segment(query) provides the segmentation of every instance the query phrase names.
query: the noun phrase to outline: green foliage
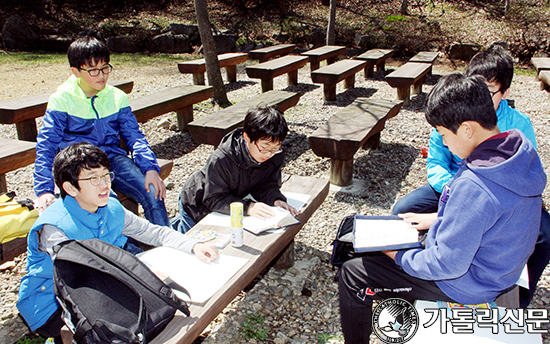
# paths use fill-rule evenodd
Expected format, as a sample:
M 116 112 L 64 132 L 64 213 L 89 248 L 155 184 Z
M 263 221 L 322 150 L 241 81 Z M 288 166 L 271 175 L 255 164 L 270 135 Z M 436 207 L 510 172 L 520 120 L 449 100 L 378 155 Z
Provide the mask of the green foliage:
M 288 33 L 290 42 L 300 42 L 303 37 L 306 33 L 304 29 L 300 23 L 293 17 L 287 17 L 282 20 L 281 24 L 282 32 Z
M 345 339 L 341 336 L 339 336 L 323 333 L 318 335 L 317 343 L 320 344 L 326 344 L 330 342 L 328 341 L 335 340 L 342 341 Z
M 266 329 L 259 329 L 260 325 L 262 325 L 266 320 L 260 315 L 252 314 L 250 315 L 246 315 L 247 320 L 241 325 L 239 332 L 243 334 L 247 339 L 252 339 L 263 340 L 267 339 Z
M 44 344 L 47 338 L 45 338 L 41 336 L 35 336 L 25 335 L 14 344 Z
M 406 21 L 408 20 L 408 18 L 400 15 L 389 15 L 387 16 L 386 16 L 385 20 L 389 22 L 393 22 Z

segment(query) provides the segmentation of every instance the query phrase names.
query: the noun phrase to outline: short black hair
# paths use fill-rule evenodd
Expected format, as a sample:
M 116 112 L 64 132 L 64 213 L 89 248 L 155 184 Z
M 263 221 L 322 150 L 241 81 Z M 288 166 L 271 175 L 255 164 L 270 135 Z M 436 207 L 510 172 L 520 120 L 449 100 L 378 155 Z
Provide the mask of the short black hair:
M 285 138 L 288 132 L 288 127 L 286 121 L 282 112 L 273 107 L 258 107 L 248 111 L 244 121 L 243 130 L 248 136 L 253 143 L 261 139 L 267 139 L 274 142 L 282 142 Z
M 441 126 L 451 131 L 456 134 L 458 129 L 463 122 L 468 121 L 473 121 L 477 122 L 485 129 L 492 130 L 497 124 L 497 119 L 491 95 L 483 77 L 478 75 L 466 76 L 461 73 L 453 73 L 440 79 L 427 96 L 425 115 L 428 122 L 434 127 Z
M 110 63 L 110 52 L 105 42 L 90 34 L 79 37 L 74 41 L 70 45 L 67 53 L 70 66 L 81 69 L 80 68 L 87 64 L 91 65 L 94 63 L 96 64 L 102 61 L 106 63 Z
M 55 158 L 53 164 L 53 173 L 55 183 L 60 190 L 61 197 L 65 199 L 66 193 L 62 186 L 64 182 L 69 182 L 79 190 L 80 190 L 78 179 L 82 170 L 85 169 L 91 169 L 103 167 L 110 169 L 110 162 L 107 154 L 97 147 L 86 142 L 81 142 L 70 145 L 58 153 Z
M 512 57 L 506 49 L 499 45 L 495 44 L 487 49 L 479 52 L 470 60 L 466 71 L 466 75 L 482 75 L 488 82 L 497 81 L 500 85 L 499 92 L 504 92 L 509 88 L 510 88 L 513 77 L 514 66 Z

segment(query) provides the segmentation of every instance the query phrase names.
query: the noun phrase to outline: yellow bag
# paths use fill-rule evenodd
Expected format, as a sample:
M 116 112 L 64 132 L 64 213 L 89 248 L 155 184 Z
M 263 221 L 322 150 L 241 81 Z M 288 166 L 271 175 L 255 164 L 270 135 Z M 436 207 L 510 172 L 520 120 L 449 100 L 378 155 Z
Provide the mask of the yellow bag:
M 38 217 L 39 213 L 34 209 L 33 202 L 29 199 L 22 201 L 18 201 L 14 199 L 16 195 L 15 192 L 9 192 L 0 194 L 0 242 L 2 244 L 17 238 L 25 237 Z

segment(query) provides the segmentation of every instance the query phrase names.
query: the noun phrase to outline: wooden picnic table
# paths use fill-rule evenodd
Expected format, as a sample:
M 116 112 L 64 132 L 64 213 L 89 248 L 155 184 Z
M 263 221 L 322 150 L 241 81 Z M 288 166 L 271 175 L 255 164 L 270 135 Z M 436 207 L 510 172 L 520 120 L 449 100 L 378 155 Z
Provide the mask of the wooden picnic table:
M 300 54 L 309 57 L 310 69 L 312 71 L 319 69 L 321 60 L 327 60 L 327 65 L 335 62 L 337 57 L 345 53 L 347 49 L 343 46 L 339 46 L 327 45 L 304 52 Z
M 536 79 L 538 80 L 540 72 L 543 70 L 550 70 L 550 58 L 546 57 L 533 57 L 532 59 L 531 57 L 531 62 L 535 68 L 536 70 Z
M 268 60 L 273 57 L 282 56 L 286 55 L 295 50 L 296 46 L 295 44 L 278 44 L 280 45 L 275 45 L 250 51 L 248 54 L 248 59 L 257 59 L 260 63 Z
M 246 62 L 248 55 L 247 53 L 241 53 L 229 53 L 221 54 L 217 56 L 220 68 L 226 68 L 228 82 L 236 82 L 237 78 L 237 64 Z M 196 85 L 205 85 L 205 81 L 206 63 L 205 58 L 183 62 L 178 64 L 178 68 L 181 73 L 193 74 L 193 83 Z
M 259 235 L 254 235 L 244 230 L 244 246 L 236 248 L 229 245 L 221 250 L 222 254 L 250 259 L 245 266 L 234 275 L 222 288 L 203 304 L 190 304 L 191 317 L 187 317 L 178 311 L 174 318 L 158 336 L 152 340 L 150 344 L 181 344 L 193 342 L 219 313 L 261 272 L 288 246 L 293 242 L 294 237 L 325 199 L 329 190 L 329 180 L 309 177 L 291 176 L 282 184 L 282 190 L 311 195 L 307 205 L 297 217 L 302 223 L 288 227 L 280 233 L 271 233 L 265 232 Z M 203 225 L 199 222 L 195 228 L 202 230 L 213 229 L 219 232 L 230 233 L 230 227 L 208 226 Z M 200 276 L 189 276 L 189 278 L 200 278 Z
M 440 52 L 436 52 L 424 51 L 418 53 L 409 60 L 408 62 L 427 63 L 433 64 L 433 63 L 438 57 Z
M 36 142 L 37 133 L 38 133 L 35 119 L 44 115 L 46 110 L 49 97 L 55 92 L 51 92 L 43 94 L 16 99 L 9 100 L 0 102 L 0 124 L 16 124 L 17 131 L 19 140 L 30 141 Z M 109 83 L 113 86 L 118 87 L 126 93 L 132 92 L 134 81 L 114 81 Z
M 6 173 L 34 163 L 36 155 L 36 143 L 32 142 L 0 138 L 0 145 L 3 147 L 0 151 L 0 192 L 7 192 Z

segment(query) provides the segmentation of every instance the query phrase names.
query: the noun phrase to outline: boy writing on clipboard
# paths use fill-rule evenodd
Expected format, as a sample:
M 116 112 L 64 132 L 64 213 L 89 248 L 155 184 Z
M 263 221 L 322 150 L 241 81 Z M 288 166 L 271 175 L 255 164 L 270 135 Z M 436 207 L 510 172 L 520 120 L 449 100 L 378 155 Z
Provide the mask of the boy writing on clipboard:
M 184 185 L 179 197 L 179 213 L 172 225 L 176 230 L 185 233 L 209 213 L 214 211 L 229 215 L 230 203 L 235 202 L 243 202 L 243 214 L 259 218 L 271 218 L 274 214 L 270 206 L 277 206 L 287 210 L 294 216 L 299 212 L 287 203 L 287 199 L 280 191 L 281 183 L 281 169 L 284 162 L 284 153 L 282 145 L 289 129 L 283 114 L 278 110 L 272 107 L 250 109 L 245 118 L 243 128 L 239 128 L 228 134 L 223 138 L 219 146 L 210 156 L 203 167 L 189 178 Z M 251 194 L 257 202 L 243 198 Z
M 437 214 L 403 214 L 403 219 L 415 224 L 416 229 L 429 229 L 425 248 L 394 251 L 386 251 L 382 254 L 353 259 L 346 262 L 339 271 L 340 308 L 343 332 L 347 343 L 368 343 L 372 327 L 372 301 L 394 297 L 409 300 L 421 299 L 476 304 L 492 301 L 514 285 L 534 248 L 539 230 L 542 195 L 546 182 L 546 176 L 539 158 L 531 142 L 518 129 L 501 133 L 496 124 L 497 119 L 490 93 L 482 76 L 467 76 L 457 73 L 442 78 L 429 94 L 426 103 L 426 119 L 442 135 L 444 142 L 452 152 L 464 160 L 459 170 L 442 192 Z

